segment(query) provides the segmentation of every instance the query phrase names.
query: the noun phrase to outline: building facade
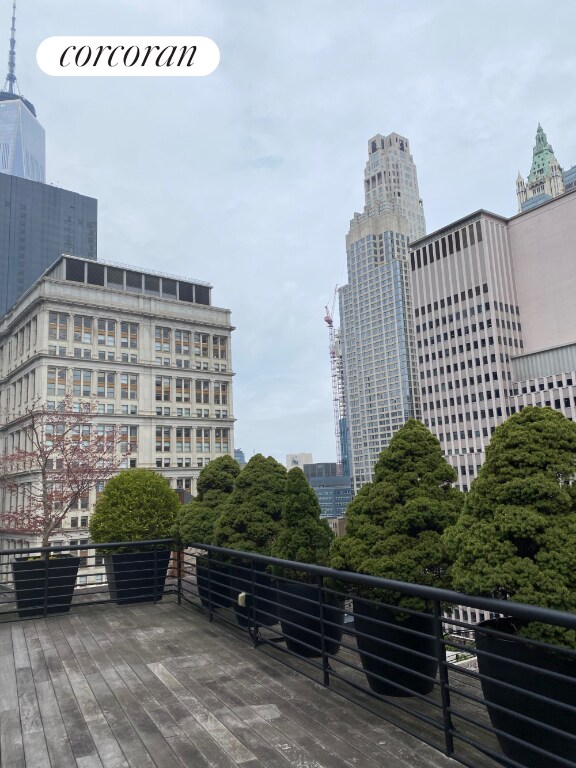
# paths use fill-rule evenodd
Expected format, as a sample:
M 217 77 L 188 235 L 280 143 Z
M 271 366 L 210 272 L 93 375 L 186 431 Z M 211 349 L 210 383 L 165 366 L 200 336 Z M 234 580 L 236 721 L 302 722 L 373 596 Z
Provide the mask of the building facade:
M 573 309 L 576 274 L 572 264 L 576 237 L 576 192 L 569 192 L 509 219 L 481 210 L 413 243 L 410 258 L 415 309 L 414 315 L 423 421 L 437 435 L 447 458 L 457 470 L 461 488 L 467 490 L 483 462 L 485 451 L 496 426 L 525 405 L 549 406 L 562 411 L 568 418 L 576 419 L 576 314 Z
M 388 444 L 392 436 L 409 417 L 420 417 L 417 361 L 414 332 L 409 260 L 409 242 L 424 235 L 425 223 L 422 202 L 419 196 L 416 168 L 406 138 L 394 133 L 387 136 L 377 135 L 368 142 L 368 159 L 364 174 L 365 204 L 363 214 L 355 213 L 346 240 L 348 283 L 340 289 L 340 337 L 350 465 L 354 493 L 372 479 L 374 466 L 380 453 Z
M 0 172 L 0 318 L 50 266 L 64 253 L 72 253 L 84 258 L 97 259 L 97 203 L 95 199 L 53 186 Z
M 527 211 L 576 187 L 576 165 L 564 172 L 557 160 L 544 132 L 540 124 L 538 126 L 533 154 L 531 170 L 526 180 L 518 173 L 516 184 L 516 188 L 518 204 L 518 212 Z
M 325 518 L 339 518 L 344 516 L 352 497 L 350 477 L 345 475 L 338 475 L 337 463 L 313 463 L 304 465 L 303 470 L 310 485 L 318 497 L 321 510 L 321 516 Z
M 0 450 L 9 450 L 14 434 L 22 429 L 27 410 L 38 401 L 55 410 L 67 392 L 75 399 L 97 402 L 95 428 L 105 430 L 108 424 L 121 429 L 130 452 L 124 465 L 157 469 L 167 477 L 173 488 L 194 493 L 198 473 L 211 460 L 223 454 L 233 455 L 233 414 L 230 310 L 211 306 L 211 287 L 207 284 L 111 264 L 64 256 L 32 287 L 0 321 L 0 412 L 4 415 L 0 431 Z M 82 543 L 88 539 L 87 527 L 93 505 L 102 487 L 97 487 L 67 516 L 55 541 Z M 0 516 L 18 504 L 18 497 L 5 489 L 0 496 Z M 17 547 L 22 540 L 6 531 L 0 534 L 0 548 Z M 102 567 L 81 572 L 80 580 L 103 580 Z

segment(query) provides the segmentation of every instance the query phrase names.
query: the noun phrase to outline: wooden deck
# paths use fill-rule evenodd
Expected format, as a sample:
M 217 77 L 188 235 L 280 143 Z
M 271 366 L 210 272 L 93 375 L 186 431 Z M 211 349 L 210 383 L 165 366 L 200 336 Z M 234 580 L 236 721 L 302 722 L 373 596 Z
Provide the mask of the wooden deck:
M 88 607 L 69 615 L 0 625 L 0 765 L 4 768 L 119 768 L 129 766 L 136 768 L 235 768 L 454 768 L 458 764 L 414 738 L 283 665 L 197 613 L 168 602 L 120 608 L 114 605 Z

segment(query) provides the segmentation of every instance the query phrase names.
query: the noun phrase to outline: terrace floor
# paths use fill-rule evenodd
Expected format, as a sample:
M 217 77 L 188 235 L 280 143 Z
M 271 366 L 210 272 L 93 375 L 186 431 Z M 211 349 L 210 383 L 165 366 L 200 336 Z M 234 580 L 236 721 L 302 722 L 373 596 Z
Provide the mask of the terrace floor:
M 124 768 L 182 768 L 234 768 L 454 768 L 458 764 L 420 741 L 256 649 L 228 628 L 209 623 L 205 614 L 179 606 L 167 598 L 160 604 L 87 606 L 71 614 L 0 624 L 0 765 L 4 768 Z

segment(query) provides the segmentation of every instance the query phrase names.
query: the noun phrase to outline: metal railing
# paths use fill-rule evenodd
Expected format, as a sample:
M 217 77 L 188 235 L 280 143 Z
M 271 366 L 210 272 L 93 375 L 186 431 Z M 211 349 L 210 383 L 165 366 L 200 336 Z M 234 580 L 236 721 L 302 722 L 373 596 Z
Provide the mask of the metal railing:
M 42 549 L 0 551 L 0 621 L 34 618 L 106 603 L 158 602 L 163 596 L 196 609 L 276 659 L 471 768 L 505 765 L 514 768 L 558 768 L 576 765 L 576 652 L 511 634 L 529 621 L 576 631 L 576 615 L 329 569 L 195 543 L 179 551 L 169 538 L 153 541 L 53 547 L 48 561 Z M 373 598 L 373 589 L 421 599 L 426 609 L 415 610 Z M 82 549 L 87 569 L 54 555 L 73 555 Z M 34 583 L 24 586 L 27 592 L 15 594 L 21 568 Z M 472 610 L 494 618 L 488 625 L 469 620 Z M 102 578 L 102 583 L 80 586 L 76 574 Z M 26 558 L 15 567 L 6 559 Z M 112 560 L 119 560 L 119 570 L 113 571 Z
M 464 594 L 203 545 L 197 541 L 185 550 L 180 565 L 179 600 L 202 605 L 209 618 L 245 630 L 252 643 L 310 678 L 394 724 L 470 768 L 505 765 L 514 768 L 558 768 L 576 765 L 576 652 L 511 634 L 529 621 L 576 631 L 576 615 L 516 603 L 470 596 Z M 369 598 L 374 589 L 422 599 L 426 610 L 414 610 Z M 460 619 L 464 610 L 492 617 L 488 625 Z

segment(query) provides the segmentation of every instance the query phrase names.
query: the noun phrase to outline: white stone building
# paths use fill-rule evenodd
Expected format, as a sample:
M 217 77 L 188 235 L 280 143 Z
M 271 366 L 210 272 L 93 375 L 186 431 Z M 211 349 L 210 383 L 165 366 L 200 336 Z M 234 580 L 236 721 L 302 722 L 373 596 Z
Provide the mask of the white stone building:
M 355 213 L 346 239 L 348 283 L 340 289 L 340 333 L 351 478 L 354 492 L 372 479 L 374 466 L 380 453 L 388 444 L 392 436 L 409 417 L 420 417 L 419 395 L 409 263 L 409 241 L 424 236 L 425 226 L 422 202 L 419 196 L 416 168 L 405 137 L 393 133 L 388 136 L 375 135 L 368 143 L 368 159 L 364 174 L 365 204 L 363 214 Z
M 204 465 L 221 454 L 233 454 L 233 414 L 230 310 L 211 306 L 211 287 L 205 283 L 108 263 L 63 256 L 32 286 L 0 321 L 0 413 L 4 414 L 0 431 L 0 450 L 4 450 L 18 420 L 34 402 L 42 402 L 54 409 L 68 390 L 74 397 L 97 400 L 96 427 L 103 429 L 109 424 L 123 428 L 130 451 L 125 465 L 160 469 L 174 488 L 194 493 L 197 476 Z M 97 488 L 63 522 L 62 529 L 55 541 L 82 543 L 88 539 L 87 527 Z M 0 532 L 0 548 L 17 547 L 23 538 Z M 0 491 L 0 517 L 15 501 L 10 493 Z M 85 572 L 100 581 L 101 573 Z

